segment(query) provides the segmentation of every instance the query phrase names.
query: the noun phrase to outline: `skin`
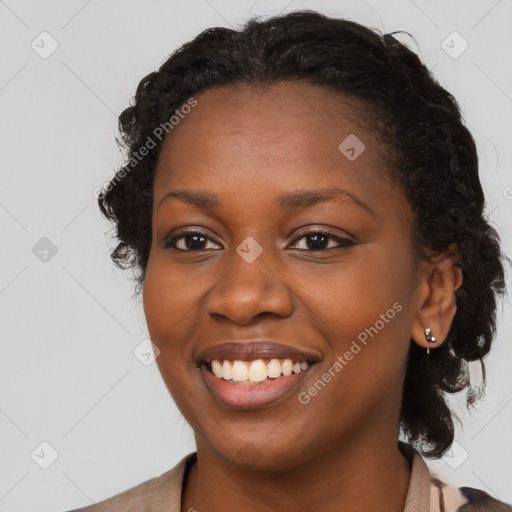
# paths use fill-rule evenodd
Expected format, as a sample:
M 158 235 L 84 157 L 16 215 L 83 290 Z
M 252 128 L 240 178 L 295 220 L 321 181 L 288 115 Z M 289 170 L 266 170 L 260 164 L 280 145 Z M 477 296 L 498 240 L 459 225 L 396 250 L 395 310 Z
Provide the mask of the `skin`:
M 143 291 L 143 303 L 151 339 L 161 352 L 156 361 L 167 387 L 196 436 L 198 460 L 189 473 L 182 498 L 182 510 L 227 511 L 314 510 L 351 512 L 364 510 L 403 511 L 410 478 L 410 464 L 397 448 L 400 403 L 410 339 L 426 348 L 424 329 L 429 324 L 438 341 L 430 346 L 432 350 L 446 339 L 455 311 L 455 290 L 463 283 L 460 269 L 452 265 L 461 258 L 454 246 L 431 262 L 416 262 L 411 241 L 413 213 L 399 187 L 389 180 L 381 155 L 384 150 L 357 119 L 349 98 L 324 88 L 300 82 L 283 82 L 265 89 L 234 85 L 207 90 L 196 96 L 198 104 L 167 136 L 160 154 L 154 182 L 153 238 Z M 403 307 L 309 403 L 301 404 L 295 392 L 270 407 L 237 412 L 220 404 L 205 387 L 194 359 L 207 347 L 228 340 L 272 339 L 313 352 L 319 359 L 297 391 L 307 391 L 350 347 L 354 340 L 397 302 Z M 371 212 L 345 196 L 297 210 L 276 206 L 276 198 L 284 193 L 334 187 L 346 189 L 369 207 Z M 162 199 L 170 192 L 184 189 L 210 191 L 219 196 L 220 208 L 210 212 L 175 198 Z M 186 227 L 198 229 L 208 237 L 188 251 L 162 247 L 165 238 Z M 340 248 L 336 240 L 320 237 L 320 249 L 314 252 L 315 236 L 300 236 L 305 226 L 356 241 L 356 245 Z M 356 134 L 367 148 L 352 162 L 337 147 L 350 134 Z M 252 264 L 241 258 L 235 249 L 250 235 L 264 250 Z M 177 247 L 187 249 L 183 237 Z

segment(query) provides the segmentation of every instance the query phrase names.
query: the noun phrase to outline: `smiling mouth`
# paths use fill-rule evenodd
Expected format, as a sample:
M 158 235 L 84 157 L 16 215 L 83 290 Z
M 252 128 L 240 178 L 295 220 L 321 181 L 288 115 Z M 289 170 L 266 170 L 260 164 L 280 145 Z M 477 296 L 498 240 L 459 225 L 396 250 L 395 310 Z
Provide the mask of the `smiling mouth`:
M 323 359 L 318 351 L 308 350 L 269 340 L 253 340 L 241 342 L 228 342 L 212 345 L 197 356 L 195 365 L 199 367 L 202 381 L 214 399 L 223 406 L 233 410 L 249 410 L 267 407 L 282 401 L 298 390 L 311 371 L 316 371 L 315 366 Z
M 267 407 L 279 402 L 298 390 L 307 375 L 313 370 L 316 363 L 303 361 L 294 362 L 290 359 L 258 359 L 253 361 L 231 360 L 213 360 L 200 365 L 203 382 L 218 402 L 230 409 L 247 411 Z M 223 373 L 226 368 L 226 375 Z
M 295 374 L 302 373 L 316 362 L 310 361 L 294 361 L 291 359 L 281 359 L 273 358 L 271 359 L 258 359 L 250 361 L 240 360 L 220 360 L 216 359 L 209 362 L 204 363 L 207 370 L 219 379 L 238 385 L 256 385 L 263 382 L 272 381 Z

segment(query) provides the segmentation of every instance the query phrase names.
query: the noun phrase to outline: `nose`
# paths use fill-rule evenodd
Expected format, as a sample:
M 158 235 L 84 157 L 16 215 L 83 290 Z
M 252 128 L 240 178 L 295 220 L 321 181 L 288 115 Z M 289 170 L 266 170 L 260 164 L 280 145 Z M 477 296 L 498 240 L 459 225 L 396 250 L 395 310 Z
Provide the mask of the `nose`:
M 281 317 L 288 317 L 293 310 L 292 292 L 286 284 L 261 256 L 251 263 L 247 262 L 236 253 L 232 255 L 233 262 L 229 262 L 231 268 L 210 290 L 206 299 L 206 309 L 210 315 L 225 317 L 238 324 L 250 324 L 255 317 L 264 313 L 271 314 Z

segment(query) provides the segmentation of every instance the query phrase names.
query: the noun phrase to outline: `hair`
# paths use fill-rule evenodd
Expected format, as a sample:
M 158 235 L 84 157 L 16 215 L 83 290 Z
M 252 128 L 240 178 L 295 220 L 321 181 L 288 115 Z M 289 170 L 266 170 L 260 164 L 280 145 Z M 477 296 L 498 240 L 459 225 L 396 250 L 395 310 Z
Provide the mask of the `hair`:
M 454 437 L 454 415 L 447 404 L 445 393 L 454 393 L 467 388 L 466 401 L 468 407 L 481 397 L 485 382 L 484 356 L 490 351 L 496 328 L 497 297 L 505 292 L 505 282 L 499 236 L 484 217 L 484 196 L 478 174 L 477 152 L 473 138 L 463 123 L 459 107 L 454 97 L 444 89 L 417 56 L 391 34 L 383 34 L 348 20 L 332 18 L 307 10 L 264 19 L 252 18 L 239 31 L 220 27 L 207 29 L 172 53 L 162 65 L 141 80 L 131 103 L 119 116 L 120 137 L 116 142 L 126 150 L 130 168 L 125 164 L 115 176 L 115 186 L 110 186 L 100 194 L 98 201 L 102 214 L 115 225 L 118 244 L 110 256 L 119 268 L 137 270 L 137 292 L 142 289 L 150 251 L 152 232 L 153 179 L 163 138 L 155 137 L 155 128 L 169 122 L 170 117 L 195 95 L 209 88 L 239 84 L 266 86 L 289 80 L 297 80 L 328 88 L 364 107 L 358 112 L 362 123 L 371 112 L 373 128 L 385 145 L 389 175 L 402 190 L 414 213 L 413 242 L 415 256 L 427 258 L 424 248 L 441 253 L 453 242 L 462 256 L 463 285 L 456 291 L 456 313 L 446 340 L 427 357 L 424 350 L 415 343 L 410 344 L 400 415 L 401 433 L 426 457 L 439 458 L 452 444 Z M 484 382 L 478 394 L 471 385 L 468 364 L 479 360 Z M 154 146 L 143 159 L 138 155 L 151 138 Z

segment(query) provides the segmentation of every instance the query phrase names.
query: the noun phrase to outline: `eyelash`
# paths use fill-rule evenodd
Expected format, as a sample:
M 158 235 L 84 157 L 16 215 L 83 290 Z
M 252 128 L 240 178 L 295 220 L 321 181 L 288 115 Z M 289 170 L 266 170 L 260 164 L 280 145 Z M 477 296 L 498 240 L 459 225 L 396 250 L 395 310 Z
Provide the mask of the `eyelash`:
M 351 247 L 357 244 L 348 238 L 341 237 L 319 229 L 308 228 L 296 236 L 292 241 L 293 244 L 305 237 L 316 235 L 321 235 L 337 242 L 340 246 L 320 249 L 297 249 L 308 252 L 324 252 L 337 249 L 341 249 Z M 212 239 L 203 232 L 196 230 L 188 230 L 182 232 L 179 234 L 164 241 L 164 249 L 172 249 L 183 252 L 201 252 L 210 249 L 179 249 L 173 246 L 178 240 L 191 236 L 198 235 L 208 240 Z

